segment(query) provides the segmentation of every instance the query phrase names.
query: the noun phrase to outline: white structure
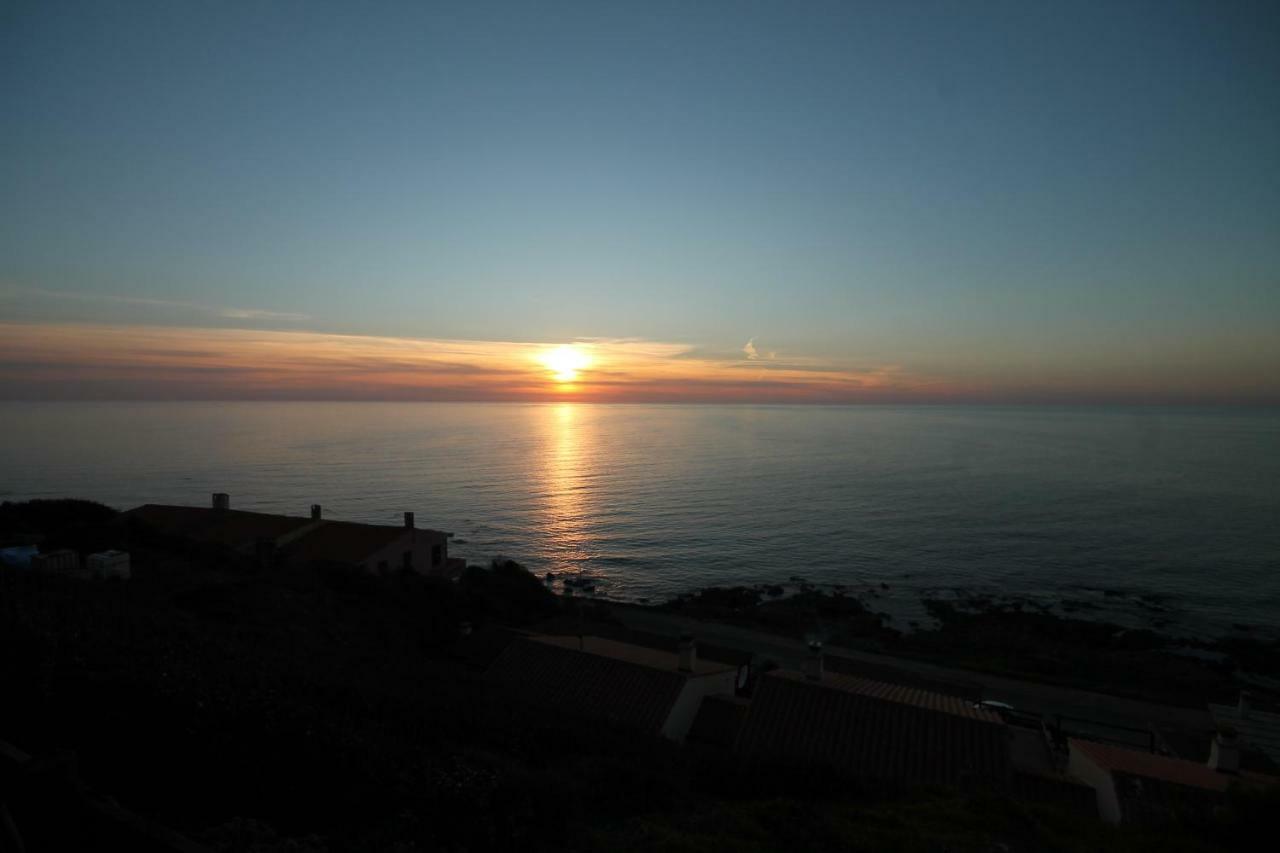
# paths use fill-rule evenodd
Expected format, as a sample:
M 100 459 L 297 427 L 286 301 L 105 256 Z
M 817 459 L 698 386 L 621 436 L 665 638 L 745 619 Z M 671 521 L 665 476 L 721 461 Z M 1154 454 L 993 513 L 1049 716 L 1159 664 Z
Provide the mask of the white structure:
M 31 559 L 31 567 L 36 570 L 57 572 L 73 574 L 79 570 L 80 564 L 78 555 L 73 549 L 60 549 L 53 551 L 34 555 Z
M 127 580 L 131 577 L 130 558 L 128 552 L 116 550 L 111 550 L 89 555 L 87 559 L 87 567 L 94 578 L 107 579 L 115 578 Z
M 1248 692 L 1241 692 L 1237 705 L 1209 704 L 1209 710 L 1217 726 L 1233 729 L 1237 732 L 1240 745 L 1263 752 L 1273 761 L 1280 762 L 1280 714 L 1266 711 L 1253 707 Z
M 1229 772 L 1225 768 L 1234 762 L 1234 745 L 1230 739 L 1216 741 L 1210 763 L 1206 764 L 1073 738 L 1069 740 L 1068 773 L 1095 789 L 1099 816 L 1108 823 L 1147 823 L 1166 820 L 1175 811 L 1191 809 L 1207 814 L 1220 802 L 1221 794 L 1234 782 L 1259 783 L 1267 777 Z

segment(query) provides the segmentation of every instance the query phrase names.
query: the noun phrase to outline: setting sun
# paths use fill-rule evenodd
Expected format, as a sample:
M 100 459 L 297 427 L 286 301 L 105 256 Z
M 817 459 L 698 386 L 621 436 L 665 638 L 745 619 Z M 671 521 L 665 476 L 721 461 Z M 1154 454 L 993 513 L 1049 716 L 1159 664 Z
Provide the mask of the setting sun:
M 571 345 L 563 345 L 543 353 L 540 357 L 541 362 L 552 371 L 555 379 L 560 382 L 570 382 L 577 378 L 578 372 L 590 365 L 590 357 L 579 347 Z

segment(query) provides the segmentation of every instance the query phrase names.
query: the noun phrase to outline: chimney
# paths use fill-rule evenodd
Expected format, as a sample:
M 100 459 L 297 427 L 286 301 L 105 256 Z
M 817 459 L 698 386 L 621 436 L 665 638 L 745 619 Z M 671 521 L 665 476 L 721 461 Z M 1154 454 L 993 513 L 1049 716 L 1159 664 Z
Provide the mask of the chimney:
M 814 640 L 809 643 L 807 656 L 804 663 L 803 670 L 806 679 L 814 681 L 821 681 L 824 674 L 823 645 L 820 641 Z
M 1241 720 L 1248 719 L 1251 708 L 1251 694 L 1247 691 L 1242 690 L 1239 695 L 1238 706 L 1238 716 Z
M 407 529 L 414 529 L 415 525 L 414 518 L 414 512 L 406 511 L 404 514 L 404 527 Z
M 321 520 L 322 508 L 320 504 L 312 504 L 310 508 L 310 516 L 312 520 Z
M 1227 726 L 1217 732 L 1212 742 L 1210 755 L 1207 763 L 1210 768 L 1219 772 L 1231 774 L 1237 773 L 1239 769 L 1239 749 L 1235 730 Z
M 696 665 L 696 642 L 694 638 L 691 634 L 685 633 L 679 637 L 678 654 L 678 669 L 682 672 L 692 673 Z
M 228 493 L 212 493 L 212 507 L 216 510 L 228 510 L 230 503 L 230 497 Z

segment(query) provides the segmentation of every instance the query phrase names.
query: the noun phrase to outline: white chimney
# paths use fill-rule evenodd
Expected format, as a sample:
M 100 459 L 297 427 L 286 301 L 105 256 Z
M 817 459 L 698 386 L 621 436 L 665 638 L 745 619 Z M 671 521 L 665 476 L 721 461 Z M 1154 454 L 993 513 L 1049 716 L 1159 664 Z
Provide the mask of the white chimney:
M 312 504 L 310 508 L 310 516 L 312 520 L 321 520 L 322 508 L 320 504 Z
M 821 681 L 824 673 L 823 647 L 821 642 L 816 640 L 809 643 L 807 656 L 804 662 L 803 671 L 807 679 L 815 681 Z
M 216 510 L 228 510 L 230 503 L 230 497 L 228 493 L 212 493 L 212 507 Z
M 678 671 L 691 673 L 695 670 L 696 664 L 696 642 L 694 638 L 691 634 L 685 633 L 680 636 L 678 648 Z
M 1239 750 L 1236 733 L 1232 730 L 1227 731 L 1219 731 L 1215 736 L 1212 742 L 1210 755 L 1207 763 L 1210 768 L 1219 772 L 1233 774 L 1237 773 L 1239 769 Z

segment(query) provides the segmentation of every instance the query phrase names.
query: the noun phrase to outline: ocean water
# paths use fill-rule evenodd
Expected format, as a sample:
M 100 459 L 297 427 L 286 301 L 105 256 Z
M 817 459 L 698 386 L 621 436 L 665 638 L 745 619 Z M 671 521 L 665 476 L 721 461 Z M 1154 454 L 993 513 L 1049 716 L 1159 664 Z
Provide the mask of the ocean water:
M 1265 635 L 1280 626 L 1280 411 L 1213 409 L 911 406 L 821 407 L 690 405 L 299 403 L 0 403 L 0 499 L 78 496 L 125 508 L 147 502 L 207 505 L 211 491 L 229 491 L 233 507 L 305 515 L 311 503 L 323 504 L 326 517 L 398 524 L 402 510 L 415 510 L 419 524 L 455 533 L 451 553 L 477 560 L 509 555 L 536 570 L 592 577 L 598 595 L 621 600 L 659 600 L 700 586 L 787 582 L 792 578 L 851 588 L 903 624 L 919 615 L 920 595 L 989 594 L 1078 603 L 1079 614 L 1204 634 L 1250 628 Z

